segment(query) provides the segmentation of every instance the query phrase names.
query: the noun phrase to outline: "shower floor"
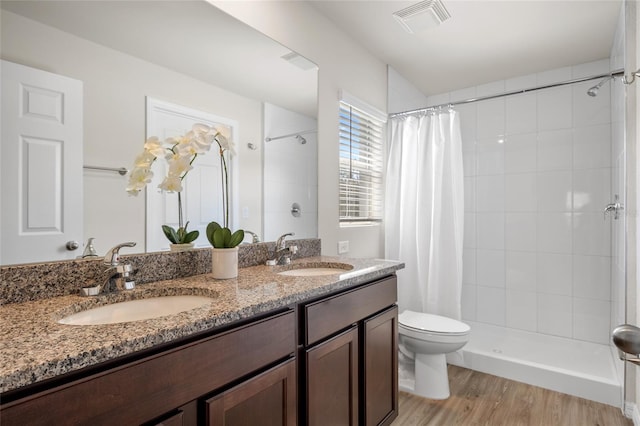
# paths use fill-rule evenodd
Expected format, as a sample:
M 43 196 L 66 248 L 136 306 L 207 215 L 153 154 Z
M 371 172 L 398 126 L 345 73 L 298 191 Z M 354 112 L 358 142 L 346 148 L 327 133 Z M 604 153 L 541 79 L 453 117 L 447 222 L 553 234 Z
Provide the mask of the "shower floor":
M 572 395 L 618 407 L 622 406 L 622 385 L 616 370 L 616 363 L 621 363 L 614 356 L 610 346 L 494 326 L 466 321 L 472 328 L 470 340 L 460 353 L 449 354 L 448 362 L 455 365 Z

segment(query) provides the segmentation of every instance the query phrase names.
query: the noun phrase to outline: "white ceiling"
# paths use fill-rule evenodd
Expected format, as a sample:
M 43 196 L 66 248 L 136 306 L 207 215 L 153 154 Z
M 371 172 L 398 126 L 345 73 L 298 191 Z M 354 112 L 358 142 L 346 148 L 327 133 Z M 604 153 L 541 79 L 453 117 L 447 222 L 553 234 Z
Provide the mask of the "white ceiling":
M 289 49 L 226 14 L 217 8 L 203 1 L 30 1 L 1 1 L 2 8 L 97 43 L 179 72 L 250 98 L 268 102 L 311 116 L 317 116 L 317 69 L 305 71 L 283 60 L 281 56 L 290 53 Z M 46 49 L 46 40 L 41 45 Z
M 622 0 L 563 0 L 541 1 L 512 0 L 506 1 L 482 0 L 442 0 L 452 17 L 439 26 L 416 34 L 408 34 L 395 20 L 391 14 L 419 1 L 327 1 L 310 1 L 314 7 L 383 61 L 391 66 L 427 95 L 441 93 L 517 76 L 593 61 L 609 57 Z

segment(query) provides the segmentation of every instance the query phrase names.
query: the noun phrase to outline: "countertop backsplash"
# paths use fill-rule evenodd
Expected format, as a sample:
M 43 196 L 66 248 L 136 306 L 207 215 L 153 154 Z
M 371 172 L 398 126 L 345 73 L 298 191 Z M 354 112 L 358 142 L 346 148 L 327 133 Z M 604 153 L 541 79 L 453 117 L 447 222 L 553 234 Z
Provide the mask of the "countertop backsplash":
M 0 267 L 0 304 L 19 303 L 78 293 L 81 287 L 104 278 L 105 267 L 102 256 L 97 258 L 4 266 Z M 133 265 L 136 270 L 134 277 L 137 285 L 147 283 L 211 273 L 211 248 L 200 248 L 181 252 L 161 252 L 126 255 L 121 256 L 122 261 Z M 260 265 L 270 258 L 275 248 L 275 242 L 264 242 L 266 243 L 244 244 L 239 246 L 238 260 L 240 268 Z M 295 245 L 299 248 L 297 254 L 290 256 L 294 259 L 321 255 L 321 239 L 313 239 L 287 240 L 287 246 Z

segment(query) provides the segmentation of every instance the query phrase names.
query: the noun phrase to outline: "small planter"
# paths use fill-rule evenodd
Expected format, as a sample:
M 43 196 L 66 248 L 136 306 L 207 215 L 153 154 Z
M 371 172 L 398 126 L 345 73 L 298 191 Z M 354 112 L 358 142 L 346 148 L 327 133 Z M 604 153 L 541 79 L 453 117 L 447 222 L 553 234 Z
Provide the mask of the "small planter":
M 212 274 L 215 279 L 227 279 L 236 278 L 238 275 L 238 248 L 237 246 L 233 248 L 226 248 L 220 249 L 216 248 L 212 248 Z
M 189 250 L 193 249 L 194 245 L 193 241 L 192 243 L 174 244 L 170 243 L 170 251 L 173 252 L 180 252 Z

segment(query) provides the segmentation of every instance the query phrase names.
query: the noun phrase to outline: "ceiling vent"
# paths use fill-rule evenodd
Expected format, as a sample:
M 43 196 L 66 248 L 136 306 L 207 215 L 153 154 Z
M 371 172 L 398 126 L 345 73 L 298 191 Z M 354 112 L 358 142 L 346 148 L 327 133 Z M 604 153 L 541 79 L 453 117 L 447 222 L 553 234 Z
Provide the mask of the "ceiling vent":
M 394 17 L 408 33 L 416 33 L 436 26 L 440 24 L 451 17 L 448 11 L 440 0 L 426 0 L 408 7 L 394 13 L 393 14 Z
M 280 57 L 295 66 L 303 70 L 317 69 L 317 65 L 306 58 L 302 56 L 295 52 L 291 52 Z

